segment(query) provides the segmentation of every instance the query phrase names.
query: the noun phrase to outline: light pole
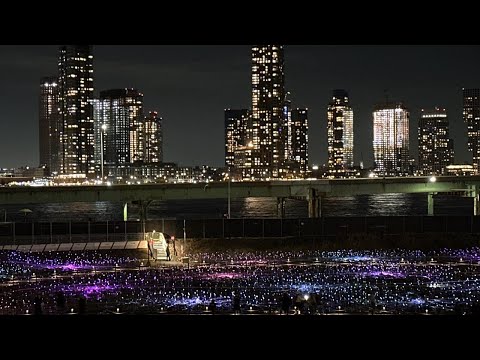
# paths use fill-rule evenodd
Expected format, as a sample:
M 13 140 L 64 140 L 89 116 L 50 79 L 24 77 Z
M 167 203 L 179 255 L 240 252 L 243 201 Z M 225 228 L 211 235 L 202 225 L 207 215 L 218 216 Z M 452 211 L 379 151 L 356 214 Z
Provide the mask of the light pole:
M 231 217 L 231 179 L 230 172 L 228 172 L 228 213 L 227 218 L 230 219 Z
M 104 180 L 104 150 L 103 141 L 104 133 L 107 127 L 106 124 L 102 124 L 101 129 L 101 151 L 101 174 L 102 184 Z

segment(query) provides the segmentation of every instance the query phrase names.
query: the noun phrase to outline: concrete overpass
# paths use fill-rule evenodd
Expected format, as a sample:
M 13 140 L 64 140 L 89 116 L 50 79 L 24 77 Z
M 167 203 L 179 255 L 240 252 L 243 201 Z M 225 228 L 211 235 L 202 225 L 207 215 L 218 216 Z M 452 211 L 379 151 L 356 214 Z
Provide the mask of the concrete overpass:
M 302 198 L 308 200 L 310 217 L 321 217 L 321 198 L 326 197 L 339 197 L 366 194 L 406 193 L 425 193 L 428 197 L 428 213 L 433 216 L 433 203 L 434 195 L 441 193 L 456 193 L 474 198 L 474 215 L 480 214 L 478 197 L 480 189 L 480 176 L 451 177 L 437 177 L 435 182 L 429 177 L 364 178 L 360 179 L 333 179 L 285 181 L 251 182 L 218 182 L 191 184 L 161 184 L 94 186 L 15 187 L 0 187 L 0 204 L 68 203 L 73 202 L 87 202 L 108 201 L 121 202 L 125 204 L 125 215 L 128 203 L 135 201 L 142 206 L 142 217 L 144 217 L 151 201 L 189 199 L 204 199 L 266 197 L 277 198 L 277 202 L 280 216 L 284 216 L 284 202 L 286 198 Z

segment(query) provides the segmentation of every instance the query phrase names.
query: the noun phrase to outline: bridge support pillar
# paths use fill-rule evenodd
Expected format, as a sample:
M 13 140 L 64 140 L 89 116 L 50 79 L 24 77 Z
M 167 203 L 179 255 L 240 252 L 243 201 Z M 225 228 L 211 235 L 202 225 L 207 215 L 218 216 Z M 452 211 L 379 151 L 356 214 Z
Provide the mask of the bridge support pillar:
M 128 221 L 128 202 L 125 202 L 123 210 L 123 218 L 125 222 Z
M 149 200 L 147 201 L 138 201 L 138 203 L 140 207 L 140 219 L 141 221 L 145 221 L 148 220 L 148 208 L 152 202 L 153 201 Z M 125 207 L 124 210 L 125 212 Z
M 434 193 L 428 193 L 428 214 L 429 216 L 433 216 L 434 214 Z
M 475 185 L 472 192 L 472 194 L 474 201 L 474 207 L 473 212 L 474 216 L 476 216 L 480 215 L 480 210 L 479 193 L 478 189 Z
M 285 199 L 286 198 L 280 197 L 278 198 L 277 199 L 277 216 L 282 219 L 285 218 Z
M 138 203 L 140 207 L 140 221 L 142 222 L 143 240 L 147 239 L 146 238 L 145 236 L 146 232 L 146 226 L 145 222 L 146 222 L 148 215 L 148 209 L 149 205 L 153 202 L 150 200 L 146 201 L 138 201 Z
M 321 196 L 317 194 L 316 190 L 314 189 L 309 189 L 309 194 L 307 199 L 308 201 L 308 212 L 309 218 L 318 218 L 322 216 L 322 212 L 321 209 L 322 205 L 321 200 Z

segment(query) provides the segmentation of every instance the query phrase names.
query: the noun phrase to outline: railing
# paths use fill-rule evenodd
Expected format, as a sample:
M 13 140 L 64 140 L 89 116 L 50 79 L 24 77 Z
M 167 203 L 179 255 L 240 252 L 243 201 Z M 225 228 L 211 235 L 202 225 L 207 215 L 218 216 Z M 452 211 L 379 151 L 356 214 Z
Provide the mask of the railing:
M 147 242 L 148 250 L 153 259 L 162 259 L 167 258 L 167 246 L 168 246 L 163 233 L 157 231 L 153 231 L 145 234 L 145 238 Z
M 82 242 L 108 242 L 145 240 L 145 233 L 155 231 L 173 235 L 178 239 L 187 238 L 191 239 L 234 238 L 284 238 L 288 237 L 307 238 L 339 237 L 362 233 L 381 235 L 401 235 L 409 233 L 480 233 L 480 216 L 385 216 L 381 217 L 326 217 L 314 219 L 211 219 L 187 220 L 179 219 L 151 220 L 144 223 L 137 221 L 76 222 L 22 223 L 0 223 L 0 245 L 12 244 L 21 245 L 73 243 Z

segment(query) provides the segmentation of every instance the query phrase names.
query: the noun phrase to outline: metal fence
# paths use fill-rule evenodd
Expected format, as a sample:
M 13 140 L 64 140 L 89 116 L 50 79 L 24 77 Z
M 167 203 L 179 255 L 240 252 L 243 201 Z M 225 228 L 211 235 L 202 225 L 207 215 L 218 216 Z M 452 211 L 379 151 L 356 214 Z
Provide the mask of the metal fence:
M 227 238 L 268 238 L 303 237 L 307 238 L 338 237 L 364 233 L 379 235 L 403 235 L 409 233 L 480 233 L 480 216 L 385 216 L 381 217 L 331 217 L 299 219 L 228 219 L 192 220 L 174 219 L 150 220 L 145 222 L 135 221 L 71 222 L 36 222 L 32 223 L 22 222 L 15 222 L 0 223 L 0 244 L 34 244 L 118 241 L 143 240 L 144 232 L 159 231 L 181 238 L 198 239 Z

